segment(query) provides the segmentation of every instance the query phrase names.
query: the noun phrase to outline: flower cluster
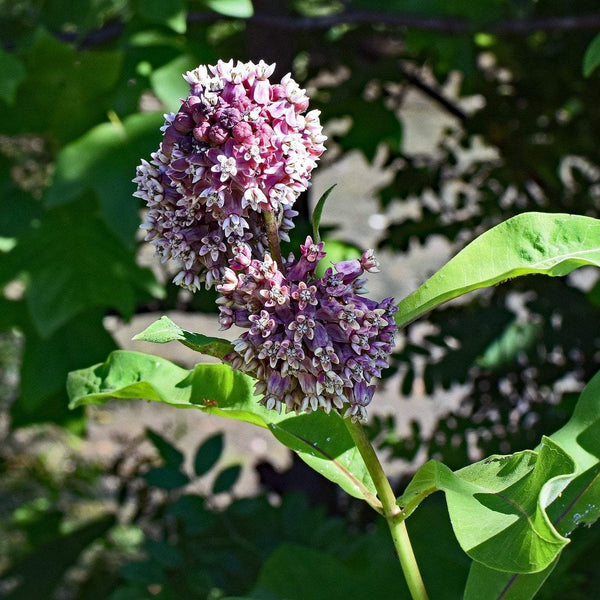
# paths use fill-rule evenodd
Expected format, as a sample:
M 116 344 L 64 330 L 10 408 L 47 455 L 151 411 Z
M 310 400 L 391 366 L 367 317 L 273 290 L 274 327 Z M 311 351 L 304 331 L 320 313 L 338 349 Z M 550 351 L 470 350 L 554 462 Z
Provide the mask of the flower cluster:
M 262 213 L 266 211 L 276 213 L 282 240 L 293 226 L 292 218 L 297 214 L 292 207 L 298 195 L 308 187 L 311 173 L 324 150 L 319 111 L 306 112 L 309 100 L 306 94 L 288 74 L 276 85 L 268 80 L 276 65 L 218 61 L 216 66 L 201 66 L 183 75 L 190 86 L 190 94 L 182 103 L 178 112 L 166 115 L 162 144 L 150 161 L 142 161 L 134 181 L 138 186 L 135 195 L 143 199 L 149 209 L 143 226 L 147 231 L 146 239 L 152 241 L 163 260 L 173 259 L 182 266 L 174 281 L 192 290 L 198 289 L 203 281 L 207 287 L 221 280 L 230 259 L 249 254 L 258 259 L 264 255 L 266 244 Z
M 269 409 L 303 412 L 335 410 L 358 421 L 366 418 L 366 407 L 371 401 L 375 388 L 370 382 L 388 363 L 388 358 L 393 346 L 396 328 L 393 315 L 396 310 L 390 297 L 378 303 L 358 294 L 364 293 L 362 273 L 380 270 L 371 250 L 365 252 L 361 258 L 337 263 L 319 278 L 315 274 L 316 265 L 325 255 L 322 242 L 315 244 L 309 236 L 297 261 L 291 255 L 281 270 L 268 253 L 263 260 L 232 261 L 219 287 L 220 321 L 223 330 L 234 324 L 248 329 L 234 343 L 235 352 L 226 358 L 234 367 L 257 377 L 256 392 L 262 396 L 261 402 Z

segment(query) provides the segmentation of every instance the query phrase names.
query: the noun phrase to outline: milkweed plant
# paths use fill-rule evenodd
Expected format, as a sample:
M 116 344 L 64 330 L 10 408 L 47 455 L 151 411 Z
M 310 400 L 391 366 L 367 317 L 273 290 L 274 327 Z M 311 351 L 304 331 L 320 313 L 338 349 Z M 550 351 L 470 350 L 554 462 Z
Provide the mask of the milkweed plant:
M 397 330 L 450 299 L 525 274 L 563 276 L 584 265 L 600 266 L 600 220 L 565 214 L 523 213 L 500 224 L 475 239 L 413 293 L 396 303 L 391 297 L 378 301 L 367 296 L 365 275 L 381 270 L 372 249 L 358 258 L 324 266 L 327 249 L 318 232 L 326 193 L 313 212 L 313 234 L 286 258 L 279 247 L 294 225 L 296 198 L 306 189 L 326 142 L 317 110 L 309 110 L 309 98 L 289 74 L 276 83 L 270 81 L 275 65 L 219 61 L 215 66 L 201 66 L 183 75 L 190 88 L 177 113 L 166 114 L 159 148 L 136 168 L 137 195 L 147 206 L 142 227 L 160 259 L 178 265 L 174 283 L 191 291 L 215 287 L 222 330 L 235 326 L 244 331 L 233 341 L 186 331 L 164 316 L 134 339 L 160 343 L 176 341 L 221 361 L 185 370 L 161 358 L 131 351 L 114 351 L 104 363 L 70 373 L 67 385 L 72 407 L 103 403 L 113 398 L 146 399 L 244 421 L 266 428 L 314 469 L 378 512 L 386 522 L 412 599 L 428 598 L 405 524 L 428 494 L 444 491 L 450 519 L 458 543 L 473 561 L 463 597 L 469 600 L 532 598 L 552 571 L 574 528 L 595 522 L 600 512 L 600 374 L 585 388 L 569 422 L 530 450 L 491 457 L 454 472 L 442 463 L 431 459 L 420 467 L 400 497 L 396 497 L 362 425 L 382 370 L 387 366 Z

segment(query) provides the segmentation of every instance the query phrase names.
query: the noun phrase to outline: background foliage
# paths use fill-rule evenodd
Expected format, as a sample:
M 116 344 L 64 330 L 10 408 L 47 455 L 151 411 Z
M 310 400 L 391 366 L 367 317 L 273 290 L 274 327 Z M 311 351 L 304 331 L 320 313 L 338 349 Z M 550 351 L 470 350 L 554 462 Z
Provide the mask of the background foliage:
M 600 216 L 600 180 L 597 43 L 600 16 L 594 1 L 546 2 L 495 0 L 489 2 L 258 0 L 84 0 L 76 10 L 62 0 L 5 0 L 0 5 L 0 265 L 0 344 L 3 408 L 9 415 L 1 466 L 7 556 L 8 581 L 19 581 L 19 573 L 42 573 L 50 555 L 64 561 L 50 573 L 10 587 L 15 597 L 32 597 L 25 585 L 61 586 L 75 597 L 143 598 L 144 589 L 159 597 L 216 597 L 220 594 L 287 594 L 276 574 L 298 553 L 306 565 L 319 564 L 326 582 L 328 560 L 356 574 L 346 579 L 356 591 L 377 571 L 382 586 L 400 586 L 379 531 L 368 531 L 360 514 L 352 532 L 299 499 L 285 496 L 277 511 L 263 498 L 235 502 L 223 513 L 215 512 L 210 499 L 180 490 L 192 474 L 183 473 L 178 451 L 149 434 L 164 464 L 146 472 L 146 462 L 121 473 L 121 462 L 108 469 L 120 482 L 110 495 L 113 515 L 81 519 L 73 507 L 96 495 L 107 475 L 81 459 L 72 474 L 47 473 L 34 456 L 17 478 L 13 440 L 18 429 L 46 421 L 83 433 L 84 412 L 67 410 L 65 382 L 68 371 L 103 361 L 116 344 L 102 323 L 108 313 L 127 319 L 144 311 L 212 310 L 209 295 L 186 296 L 139 263 L 139 203 L 131 197 L 135 164 L 155 148 L 163 111 L 175 109 L 186 88 L 181 71 L 222 58 L 276 60 L 279 77 L 289 70 L 309 89 L 325 123 L 334 124 L 325 161 L 332 162 L 357 149 L 371 162 L 380 151 L 394 176 L 378 193 L 383 211 L 410 203 L 415 209 L 390 222 L 380 245 L 403 256 L 441 236 L 456 249 L 503 219 L 531 210 Z M 429 397 L 460 384 L 461 404 L 426 436 L 415 422 L 408 438 L 396 433 L 403 411 L 371 421 L 370 434 L 395 458 L 433 457 L 459 468 L 478 455 L 526 449 L 568 420 L 577 393 L 597 370 L 600 355 L 600 283 L 589 277 L 516 280 L 430 314 L 426 321 L 408 325 L 392 369 L 400 375 L 399 397 L 422 387 Z M 454 123 L 431 152 L 415 154 L 404 146 L 398 110 L 416 89 Z M 556 571 L 550 589 L 564 598 L 593 597 L 600 586 L 575 559 L 593 546 L 594 533 L 566 548 L 565 572 Z M 468 568 L 448 533 L 446 560 L 456 561 L 457 587 L 431 592 L 433 597 L 456 597 Z M 460 95 L 483 98 L 476 112 L 441 85 L 456 70 L 462 75 Z M 496 155 L 466 162 L 463 156 L 482 143 L 497 149 Z M 228 491 L 236 473 L 222 471 L 221 487 Z M 295 513 L 298 531 L 286 531 L 287 511 Z M 85 575 L 62 577 L 76 561 Z M 443 524 L 432 500 L 429 519 Z M 125 518 L 122 512 L 128 498 L 136 509 Z M 301 199 L 301 215 L 306 221 L 308 199 Z M 298 239 L 308 232 L 308 224 L 298 224 Z M 101 594 L 93 584 L 101 580 L 107 586 Z

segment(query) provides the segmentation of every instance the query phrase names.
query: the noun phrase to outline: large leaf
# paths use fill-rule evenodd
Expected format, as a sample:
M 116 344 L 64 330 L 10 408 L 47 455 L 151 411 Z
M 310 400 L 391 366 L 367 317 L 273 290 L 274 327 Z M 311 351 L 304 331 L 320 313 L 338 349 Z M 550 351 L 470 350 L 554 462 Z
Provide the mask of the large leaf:
M 21 273 L 27 273 L 30 280 L 27 290 L 27 304 L 36 327 L 41 336 L 48 337 L 75 316 L 92 307 L 112 308 L 117 310 L 126 318 L 131 317 L 138 302 L 162 295 L 162 291 L 149 270 L 138 267 L 132 254 L 94 213 L 94 205 L 89 202 L 78 202 L 51 211 L 41 225 L 34 223 L 11 252 L 0 256 L 0 282 L 5 283 L 15 278 Z
M 586 50 L 583 61 L 583 73 L 585 77 L 589 77 L 592 73 L 600 64 L 600 34 L 597 34 L 589 44 Z
M 432 309 L 447 301 L 474 290 L 494 285 L 510 278 L 531 274 L 543 274 L 551 276 L 564 276 L 579 267 L 589 265 L 600 266 L 600 221 L 589 217 L 560 214 L 525 213 L 510 219 L 486 232 L 474 240 L 422 285 L 398 304 L 399 310 L 396 316 L 397 326 L 403 326 Z
M 179 341 L 184 345 L 198 352 L 219 358 L 222 358 L 233 351 L 233 347 L 232 343 L 225 339 L 206 336 L 198 333 L 189 332 L 183 329 L 166 316 L 163 316 L 159 319 L 133 338 L 133 340 L 157 343 L 167 343 L 173 341 Z
M 571 532 L 580 524 L 590 525 L 600 517 L 600 372 L 591 381 L 581 395 L 572 417 L 565 426 L 548 438 L 534 451 L 526 451 L 503 457 L 495 456 L 453 473 L 441 463 L 430 461 L 419 470 L 398 502 L 409 516 L 424 497 L 437 490 L 445 491 L 453 528 L 461 546 L 476 562 L 471 568 L 465 598 L 482 600 L 502 598 L 525 600 L 533 596 L 552 570 Z
M 144 113 L 131 116 L 121 122 L 117 120 L 98 125 L 76 140 L 64 147 L 58 155 L 53 185 L 47 190 L 44 199 L 47 205 L 52 206 L 71 202 L 87 190 L 93 190 L 97 195 L 101 206 L 103 219 L 117 234 L 125 244 L 131 245 L 139 225 L 139 202 L 131 197 L 136 187 L 131 181 L 135 176 L 135 169 L 141 157 L 147 158 L 150 153 L 157 148 L 160 140 L 159 128 L 165 119 L 159 113 Z
M 375 495 L 375 487 L 359 454 L 338 413 L 325 414 L 321 412 L 291 417 L 268 410 L 258 403 L 253 393 L 254 379 L 223 364 L 198 364 L 190 372 L 162 358 L 135 352 L 114 351 L 104 363 L 69 373 L 67 386 L 72 408 L 89 404 L 102 404 L 112 399 L 143 399 L 161 402 L 181 408 L 195 408 L 205 412 L 244 421 L 270 429 L 277 438 L 297 453 L 304 461 L 355 497 L 363 498 L 378 510 L 381 506 Z
M 119 50 L 106 50 L 78 51 L 68 44 L 60 42 L 57 38 L 40 28 L 32 37 L 20 57 L 26 69 L 26 77 L 20 82 L 16 91 L 16 99 L 8 110 L 0 113 L 0 128 L 9 133 L 28 133 L 32 132 L 49 133 L 61 143 L 72 140 L 103 119 L 110 106 L 109 93 L 119 81 L 123 59 L 123 52 Z M 11 64 L 12 77 L 20 77 L 16 64 Z

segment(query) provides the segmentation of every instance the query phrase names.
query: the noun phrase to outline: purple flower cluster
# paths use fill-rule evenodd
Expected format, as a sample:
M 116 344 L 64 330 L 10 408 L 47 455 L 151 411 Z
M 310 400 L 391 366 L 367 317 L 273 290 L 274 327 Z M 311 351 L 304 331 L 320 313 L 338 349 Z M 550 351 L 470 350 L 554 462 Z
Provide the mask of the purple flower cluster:
M 201 66 L 183 75 L 190 86 L 190 94 L 182 103 L 178 112 L 167 115 L 160 147 L 150 162 L 142 161 L 134 181 L 138 186 L 135 195 L 146 202 L 148 210 L 143 228 L 147 230 L 146 239 L 152 241 L 163 260 L 173 259 L 182 266 L 174 282 L 192 290 L 198 289 L 203 281 L 208 287 L 221 280 L 230 259 L 250 254 L 261 259 L 267 247 L 262 212 L 267 211 L 277 214 L 281 239 L 287 239 L 287 231 L 293 227 L 292 218 L 297 214 L 292 207 L 298 195 L 308 187 L 311 173 L 324 150 L 319 111 L 306 112 L 309 103 L 307 95 L 288 74 L 276 85 L 268 80 L 276 65 L 218 61 L 216 66 Z
M 337 263 L 319 278 L 314 275 L 317 264 L 325 255 L 322 242 L 317 244 L 308 236 L 297 261 L 291 255 L 281 270 L 268 253 L 261 261 L 246 255 L 244 260 L 232 261 L 219 287 L 220 324 L 224 330 L 234 324 L 248 329 L 234 343 L 235 352 L 226 358 L 234 367 L 257 378 L 256 392 L 262 396 L 261 402 L 269 409 L 303 412 L 335 410 L 358 421 L 366 418 L 366 407 L 371 401 L 375 388 L 370 382 L 388 363 L 388 358 L 393 346 L 396 328 L 393 316 L 396 310 L 390 297 L 379 303 L 359 295 L 365 292 L 361 276 L 365 271 L 374 272 L 380 270 L 371 250 L 366 252 L 360 258 Z

